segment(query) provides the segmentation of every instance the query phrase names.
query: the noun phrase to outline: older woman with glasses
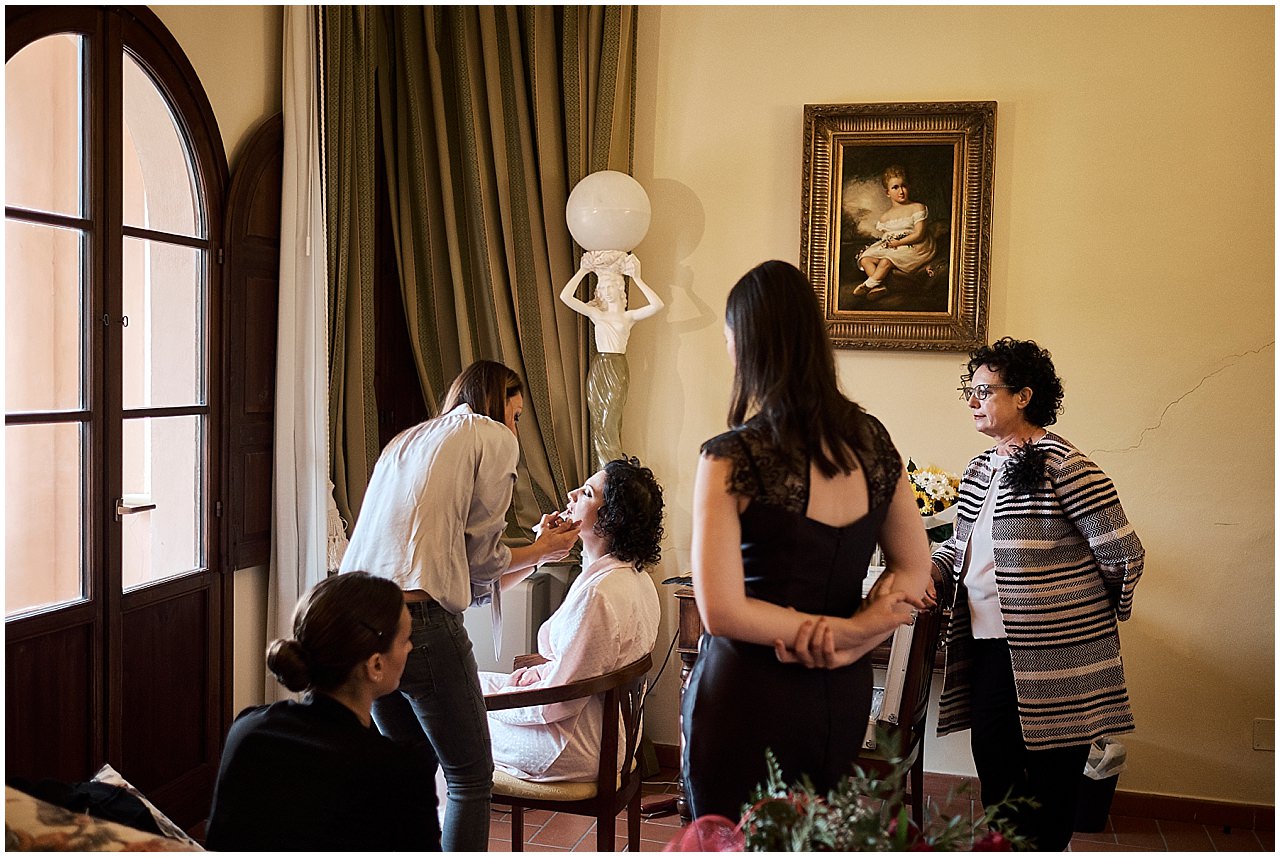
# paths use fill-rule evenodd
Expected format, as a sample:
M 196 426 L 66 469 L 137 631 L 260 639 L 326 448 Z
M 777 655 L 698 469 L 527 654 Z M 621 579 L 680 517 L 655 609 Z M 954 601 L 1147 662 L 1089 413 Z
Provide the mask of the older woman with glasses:
M 1034 342 L 1006 338 L 971 353 L 960 391 L 978 431 L 995 441 L 995 446 L 973 459 L 964 473 L 954 536 L 937 549 L 932 556 L 940 602 L 953 608 L 938 730 L 940 736 L 968 728 L 984 804 L 990 805 L 1007 796 L 1033 799 L 1038 806 L 1016 801 L 1006 819 L 1039 850 L 1064 850 L 1072 836 L 1077 790 L 1091 741 L 1134 729 L 1120 655 L 1117 622 L 1129 618 L 1134 590 L 1143 568 L 1144 549 L 1125 515 L 1111 480 L 1077 448 L 1045 427 L 1055 424 L 1064 393 L 1049 353 Z

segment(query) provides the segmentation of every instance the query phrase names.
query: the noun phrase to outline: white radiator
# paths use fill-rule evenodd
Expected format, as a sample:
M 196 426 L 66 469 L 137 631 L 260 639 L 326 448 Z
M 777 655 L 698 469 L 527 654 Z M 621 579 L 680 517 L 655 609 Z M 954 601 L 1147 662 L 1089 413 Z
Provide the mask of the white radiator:
M 463 612 L 464 624 L 472 644 L 477 665 L 480 671 L 511 672 L 515 656 L 536 652 L 537 631 L 563 599 L 572 575 L 579 569 L 578 564 L 548 564 L 515 587 L 502 594 L 502 639 L 495 653 L 490 605 L 472 606 Z

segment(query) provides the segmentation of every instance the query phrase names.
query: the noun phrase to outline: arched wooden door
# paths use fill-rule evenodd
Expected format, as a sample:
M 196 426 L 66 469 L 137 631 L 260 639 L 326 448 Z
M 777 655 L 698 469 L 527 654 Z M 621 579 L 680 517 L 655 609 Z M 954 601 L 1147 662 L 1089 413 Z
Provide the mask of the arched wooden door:
M 6 775 L 80 781 L 108 761 L 181 825 L 190 826 L 206 815 L 224 730 L 229 680 L 223 633 L 230 609 L 229 582 L 221 561 L 222 434 L 221 267 L 226 160 L 213 112 L 192 67 L 164 25 L 145 7 L 43 7 L 6 7 L 6 549 Z

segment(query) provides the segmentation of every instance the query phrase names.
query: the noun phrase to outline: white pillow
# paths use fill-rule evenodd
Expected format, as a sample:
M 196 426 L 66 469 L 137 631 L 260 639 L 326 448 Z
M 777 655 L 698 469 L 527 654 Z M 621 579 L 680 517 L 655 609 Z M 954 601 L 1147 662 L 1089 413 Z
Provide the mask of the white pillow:
M 162 834 L 167 838 L 175 839 L 187 844 L 199 847 L 199 843 L 191 837 L 181 828 L 173 822 L 109 764 L 105 764 L 95 775 L 92 781 L 120 787 L 127 791 L 143 803 L 155 821 Z

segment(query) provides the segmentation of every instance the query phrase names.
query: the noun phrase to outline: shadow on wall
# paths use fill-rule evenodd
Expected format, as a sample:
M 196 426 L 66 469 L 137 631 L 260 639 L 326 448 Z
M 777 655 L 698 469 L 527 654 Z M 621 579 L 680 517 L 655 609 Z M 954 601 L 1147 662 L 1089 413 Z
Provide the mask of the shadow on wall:
M 668 308 L 659 323 L 637 332 L 636 338 L 658 336 L 658 347 L 635 349 L 628 355 L 632 362 L 630 403 L 624 437 L 642 439 L 634 452 L 646 461 L 680 461 L 697 452 L 679 448 L 686 433 L 685 408 L 656 407 L 652 404 L 697 401 L 706 394 L 698 388 L 704 377 L 703 372 L 681 372 L 681 346 L 690 335 L 711 328 L 718 330 L 722 322 L 721 308 L 710 305 L 699 293 L 692 267 L 684 263 L 699 247 L 705 231 L 705 212 L 701 201 L 689 186 L 675 181 L 654 178 L 645 182 L 653 214 L 645 245 L 660 248 L 672 248 L 670 257 L 652 257 L 639 253 L 647 281 L 667 300 Z M 682 514 L 686 511 L 670 507 L 667 516 Z

